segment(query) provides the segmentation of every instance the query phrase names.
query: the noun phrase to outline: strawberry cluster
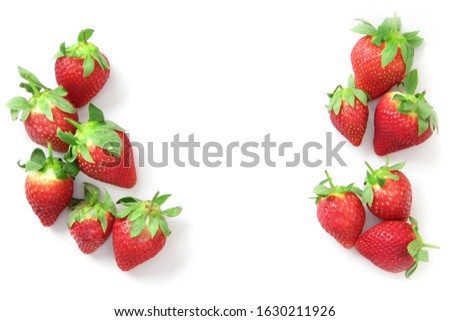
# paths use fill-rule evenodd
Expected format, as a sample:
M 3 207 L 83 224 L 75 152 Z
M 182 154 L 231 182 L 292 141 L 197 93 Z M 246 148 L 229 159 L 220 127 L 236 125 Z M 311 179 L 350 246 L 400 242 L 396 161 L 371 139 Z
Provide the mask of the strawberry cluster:
M 387 18 L 377 29 L 365 20 L 358 19 L 361 23 L 352 29 L 354 32 L 365 35 L 354 46 L 351 53 L 351 61 L 354 73 L 349 79 L 347 88 L 339 86 L 329 95 L 330 101 L 327 107 L 332 122 L 336 129 L 355 146 L 359 146 L 362 142 L 367 127 L 370 101 L 380 97 L 375 109 L 374 120 L 374 136 L 373 143 L 375 154 L 382 156 L 420 144 L 432 136 L 433 132 L 438 130 L 437 114 L 425 98 L 425 91 L 416 94 L 418 83 L 418 70 L 411 70 L 413 64 L 414 50 L 422 44 L 423 39 L 418 36 L 418 31 L 401 33 L 401 22 L 399 17 Z M 396 90 L 389 91 L 396 85 Z
M 18 67 L 20 77 L 25 80 L 19 85 L 30 94 L 30 98 L 14 97 L 5 104 L 10 109 L 12 120 L 20 119 L 24 124 L 27 134 L 34 143 L 48 147 L 48 156 L 39 148 L 34 150 L 29 161 L 22 166 L 28 173 L 25 185 L 26 197 L 33 211 L 44 226 L 52 226 L 66 207 L 72 211 L 68 217 L 68 229 L 83 253 L 90 254 L 102 245 L 112 233 L 114 254 L 119 268 L 128 271 L 153 257 L 164 247 L 166 238 L 171 234 L 165 217 L 174 217 L 181 213 L 181 206 L 162 210 L 161 207 L 170 195 L 156 195 L 150 200 L 143 201 L 133 197 L 127 197 L 116 202 L 124 207 L 119 212 L 106 189 L 103 197 L 100 189 L 92 184 L 84 183 L 84 199 L 73 199 L 74 187 L 74 180 L 80 171 L 96 180 L 124 188 L 131 188 L 135 186 L 137 177 L 132 147 L 124 129 L 114 122 L 105 120 L 103 112 L 90 102 L 104 86 L 110 75 L 110 65 L 106 56 L 92 43 L 88 41 L 93 34 L 92 28 L 80 31 L 77 43 L 68 47 L 63 43 L 55 57 L 55 74 L 58 87 L 52 89 L 42 84 L 36 76 L 24 68 Z M 88 104 L 89 119 L 80 124 L 77 109 Z M 53 157 L 53 151 L 64 153 L 63 158 Z
M 341 245 L 348 249 L 355 247 L 360 254 L 382 269 L 389 272 L 404 272 L 408 279 L 416 269 L 420 261 L 428 262 L 428 252 L 423 248 L 439 248 L 432 245 L 424 243 L 419 233 L 417 221 L 411 216 L 412 190 L 410 182 L 406 176 L 400 171 L 406 163 L 401 163 L 390 166 L 388 156 L 385 165 L 375 170 L 366 162 L 368 169 L 363 190 L 353 184 L 346 186 L 335 186 L 327 171 L 326 179 L 318 184 L 314 190 L 317 207 L 317 215 L 319 222 L 325 231 L 335 238 Z M 383 221 L 362 233 L 366 217 L 364 205 L 375 216 Z
M 373 146 L 376 154 L 382 156 L 421 144 L 430 137 L 438 127 L 437 115 L 425 98 L 425 92 L 416 93 L 418 82 L 418 70 L 412 70 L 414 51 L 424 40 L 418 36 L 418 31 L 401 33 L 401 22 L 399 17 L 387 18 L 377 29 L 366 20 L 358 19 L 361 23 L 351 30 L 364 36 L 356 44 L 351 53 L 351 61 L 354 72 L 350 77 L 346 88 L 339 86 L 329 95 L 330 101 L 327 107 L 332 122 L 336 129 L 355 146 L 361 145 L 367 127 L 370 101 L 380 97 L 375 109 Z M 417 221 L 411 217 L 412 188 L 408 178 L 400 171 L 405 163 L 390 166 L 388 156 L 386 164 L 375 171 L 369 164 L 363 191 L 353 184 L 346 186 L 335 186 L 326 171 L 327 179 L 318 184 L 315 189 L 318 220 L 323 228 L 347 249 L 355 247 L 360 254 L 382 269 L 391 272 L 404 272 L 409 278 L 417 267 L 420 261 L 428 262 L 428 253 L 424 248 L 438 248 L 423 242 L 418 230 Z M 364 203 L 371 213 L 383 221 L 362 233 L 365 221 Z M 398 86 L 395 91 L 390 91 L 394 86 Z

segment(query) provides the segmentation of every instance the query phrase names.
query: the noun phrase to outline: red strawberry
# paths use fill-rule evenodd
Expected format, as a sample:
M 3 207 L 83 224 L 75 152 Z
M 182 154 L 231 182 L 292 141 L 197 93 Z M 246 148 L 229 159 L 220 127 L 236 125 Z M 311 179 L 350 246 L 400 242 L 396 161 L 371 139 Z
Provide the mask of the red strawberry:
M 350 76 L 348 83 L 348 88 L 343 88 L 342 86 L 338 86 L 332 94 L 328 94 L 331 100 L 327 108 L 330 114 L 330 118 L 335 128 L 355 146 L 359 146 L 361 143 L 366 130 L 369 112 L 368 110 L 367 103 L 368 98 L 366 93 L 360 89 L 356 89 L 353 76 Z
M 414 49 L 422 44 L 423 39 L 417 36 L 418 31 L 408 32 L 401 34 L 400 31 L 401 23 L 400 18 L 395 16 L 392 18 L 386 18 L 382 24 L 376 29 L 368 22 L 361 19 L 357 19 L 362 23 L 351 29 L 357 33 L 367 35 L 359 40 L 354 47 L 351 54 L 351 60 L 355 76 L 356 87 L 361 89 L 367 92 L 372 100 L 382 95 L 395 85 L 401 82 L 412 66 L 414 54 Z
M 380 100 L 376 108 L 374 119 L 374 149 L 377 155 L 385 155 L 417 145 L 422 143 L 432 136 L 433 131 L 438 129 L 438 122 L 436 113 L 432 107 L 425 98 L 425 92 L 414 94 L 418 84 L 418 75 L 417 70 L 413 70 L 408 75 L 403 82 L 404 92 L 391 92 L 384 95 Z
M 399 170 L 403 168 L 406 163 L 400 163 L 389 167 L 389 159 L 387 156 L 386 165 L 374 171 L 371 166 L 366 162 L 370 172 L 368 170 L 365 184 L 365 188 L 362 194 L 363 203 L 367 204 L 369 209 L 374 215 L 383 220 L 387 220 L 406 221 L 410 215 L 412 198 L 412 192 L 411 185 L 407 177 Z
M 118 267 L 124 271 L 128 271 L 150 259 L 159 253 L 164 246 L 167 238 L 170 233 L 165 217 L 174 217 L 180 214 L 182 209 L 181 207 L 175 207 L 162 211 L 160 208 L 170 195 L 161 195 L 161 197 L 158 192 L 151 201 L 143 201 L 129 197 L 119 200 L 118 203 L 128 206 L 117 214 L 113 227 L 113 247 L 116 260 Z
M 21 112 L 21 119 L 24 123 L 25 128 L 32 141 L 40 145 L 46 146 L 50 143 L 55 151 L 62 152 L 66 152 L 69 146 L 57 137 L 57 129 L 60 128 L 65 131 L 74 133 L 76 129 L 73 125 L 65 121 L 65 117 L 77 121 L 78 119 L 78 114 L 76 110 L 66 98 L 67 93 L 64 88 L 58 87 L 53 90 L 46 87 L 31 73 L 23 68 L 19 67 L 19 75 L 29 83 L 23 83 L 19 85 L 33 95 L 29 100 L 23 97 L 15 97 L 8 101 L 6 106 L 11 109 L 12 120 L 16 120 Z
M 130 188 L 134 186 L 137 180 L 132 147 L 127 136 L 122 128 L 110 121 L 105 121 L 103 112 L 92 104 L 89 104 L 89 121 L 82 124 L 67 120 L 77 128 L 75 135 L 58 131 L 58 136 L 64 141 L 71 145 L 69 150 L 65 157 L 68 162 L 76 162 L 81 171 L 90 177 L 100 181 L 126 188 Z
M 38 217 L 44 226 L 50 226 L 54 224 L 58 217 L 69 204 L 73 194 L 73 178 L 78 174 L 78 169 L 74 164 L 64 163 L 61 159 L 53 158 L 51 145 L 48 146 L 49 155 L 47 159 L 42 149 L 35 149 L 32 154 L 30 160 L 24 165 L 19 165 L 29 173 L 26 179 L 25 187 L 26 197 L 34 212 Z
M 354 246 L 363 229 L 365 218 L 365 213 L 363 205 L 357 195 L 361 191 L 352 184 L 345 187 L 341 186 L 334 186 L 328 172 L 326 172 L 327 179 L 323 181 L 315 187 L 314 192 L 318 197 L 315 197 L 317 206 L 317 215 L 319 222 L 325 231 L 335 238 L 343 246 L 348 249 Z M 327 181 L 331 188 L 323 186 Z
M 428 262 L 428 252 L 422 248 L 438 248 L 438 247 L 424 243 L 419 233 L 416 219 L 410 217 L 411 225 L 402 221 L 391 221 L 383 222 L 366 231 L 358 240 L 355 246 L 359 253 L 380 268 L 386 271 L 396 273 L 406 271 L 405 275 L 409 278 L 416 271 L 419 261 Z
M 110 75 L 110 66 L 107 57 L 99 51 L 98 47 L 88 41 L 95 31 L 91 29 L 87 29 L 80 32 L 78 38 L 78 43 L 66 48 L 64 43 L 60 46 L 60 50 L 56 55 L 55 71 L 57 83 L 65 88 L 68 92 L 68 97 L 73 103 L 75 107 L 82 107 L 91 101 L 105 85 Z
M 100 201 L 101 193 L 100 189 L 93 185 L 86 183 L 84 191 L 85 196 L 85 200 L 79 200 L 73 199 L 71 206 L 72 211 L 68 218 L 68 227 L 72 236 L 75 240 L 78 246 L 83 253 L 88 254 L 92 253 L 104 243 L 109 237 L 111 233 L 114 220 L 114 216 L 117 212 L 114 204 L 111 200 L 109 193 L 105 190 L 105 198 L 103 202 Z

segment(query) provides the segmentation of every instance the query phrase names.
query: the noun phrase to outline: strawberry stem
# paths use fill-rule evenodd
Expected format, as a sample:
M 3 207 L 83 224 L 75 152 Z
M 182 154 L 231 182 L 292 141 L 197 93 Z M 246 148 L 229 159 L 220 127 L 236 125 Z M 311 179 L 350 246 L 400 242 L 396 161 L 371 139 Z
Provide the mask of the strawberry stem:
M 153 206 L 160 193 L 159 190 L 154 196 L 150 203 L 150 208 Z
M 28 81 L 31 88 L 35 97 L 37 95 L 39 94 L 39 90 L 38 90 L 33 82 L 28 78 L 27 81 Z
M 68 122 L 70 124 L 74 126 L 75 128 L 80 129 L 81 129 L 82 125 L 79 123 L 69 118 L 64 118 L 64 120 Z
M 53 153 L 52 146 L 49 142 L 48 145 L 48 160 L 49 164 L 53 164 Z
M 426 92 L 425 89 L 422 93 L 421 92 L 417 98 L 417 100 L 419 100 L 423 99 L 424 95 L 425 97 Z
M 333 183 L 332 184 L 332 179 L 329 175 L 328 171 L 325 171 L 326 177 L 327 177 L 327 181 L 329 182 L 331 190 L 332 189 L 336 188 L 335 187 Z
M 423 242 L 422 247 L 425 247 L 435 249 L 440 249 L 440 247 L 438 246 L 433 245 L 425 243 L 424 244 Z
M 86 32 L 83 32 L 83 38 L 84 44 L 87 44 Z
M 372 174 L 375 172 L 374 170 L 367 161 L 365 163 L 366 165 L 369 169 Z

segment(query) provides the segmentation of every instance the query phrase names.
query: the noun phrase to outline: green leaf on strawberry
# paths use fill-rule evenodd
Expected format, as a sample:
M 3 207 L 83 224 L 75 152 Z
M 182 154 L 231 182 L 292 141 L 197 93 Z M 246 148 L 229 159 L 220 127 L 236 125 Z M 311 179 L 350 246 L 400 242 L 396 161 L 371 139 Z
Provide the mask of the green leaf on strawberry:
M 377 29 L 367 21 L 363 19 L 356 19 L 356 21 L 358 21 L 362 22 L 353 28 L 352 27 L 352 31 L 360 34 L 369 35 L 375 36 L 377 32 Z
M 73 162 L 79 153 L 88 162 L 93 163 L 94 161 L 89 151 L 88 145 L 92 144 L 104 150 L 114 157 L 120 158 L 123 147 L 122 140 L 116 131 L 124 132 L 125 130 L 113 122 L 105 121 L 103 113 L 101 110 L 91 103 L 89 106 L 89 120 L 82 124 L 76 122 L 70 119 L 65 120 L 77 128 L 75 135 L 62 131 L 58 129 L 58 137 L 71 146 L 64 157 L 69 162 Z
M 171 232 L 168 226 L 168 224 L 164 217 L 160 216 L 158 220 L 159 226 L 162 232 L 166 237 L 171 234 Z
M 179 215 L 181 213 L 182 209 L 181 207 L 173 207 L 175 208 L 170 208 L 163 211 L 160 213 L 164 216 L 171 217 L 175 217 Z
M 78 42 L 85 42 L 91 38 L 94 32 L 94 30 L 92 29 L 85 29 L 79 33 L 78 38 L 77 37 Z
M 95 61 L 98 63 L 102 70 L 106 69 L 110 69 L 110 65 L 100 52 L 98 47 L 88 41 L 95 31 L 91 29 L 85 29 L 80 32 L 78 36 L 78 43 L 68 47 L 66 47 L 65 43 L 61 43 L 60 49 L 55 56 L 55 58 L 66 57 L 80 58 L 83 59 L 83 76 L 86 77 L 90 76 L 94 70 L 95 66 Z
M 395 16 L 391 18 L 386 18 L 380 26 L 376 29 L 373 25 L 366 21 L 361 19 L 356 19 L 361 22 L 351 30 L 360 34 L 372 36 L 372 43 L 379 48 L 385 42 L 385 46 L 381 53 L 382 57 L 381 62 L 383 68 L 390 64 L 394 59 L 398 53 L 399 48 L 401 51 L 401 55 L 406 67 L 406 72 L 409 72 L 412 66 L 414 54 L 414 49 L 420 46 L 424 39 L 418 36 L 419 31 L 401 33 L 401 21 L 399 17 Z
M 350 75 L 348 82 L 348 86 L 349 87 L 345 88 L 341 86 L 337 86 L 333 93 L 329 93 L 327 97 L 330 97 L 330 103 L 326 107 L 329 112 L 333 111 L 337 115 L 339 114 L 343 101 L 347 102 L 351 107 L 355 107 L 355 100 L 358 99 L 363 105 L 367 105 L 368 96 L 362 89 L 356 89 L 353 75 Z
M 413 69 L 415 70 L 410 71 L 404 79 L 402 83 L 404 88 L 405 88 L 406 93 L 409 94 L 414 95 L 418 85 L 418 73 L 417 69 Z
M 438 131 L 439 125 L 437 115 L 433 108 L 425 98 L 425 92 L 419 93 L 415 93 L 418 85 L 418 73 L 416 69 L 409 72 L 402 83 L 403 91 L 394 94 L 393 99 L 400 102 L 396 108 L 400 113 L 417 117 L 418 121 L 418 136 L 422 135 L 429 127 L 433 131 Z
M 32 153 L 29 161 L 22 165 L 18 162 L 19 167 L 24 168 L 26 172 L 40 172 L 47 176 L 56 178 L 62 180 L 66 180 L 71 177 L 75 177 L 78 175 L 79 171 L 78 167 L 74 164 L 66 163 L 62 159 L 53 157 L 53 153 L 52 146 L 48 143 L 48 157 L 46 157 L 44 152 L 40 148 L 36 148 Z
M 29 82 L 29 83 L 32 89 L 34 85 L 37 89 L 44 89 L 49 90 L 49 88 L 43 85 L 36 76 L 29 71 L 19 66 L 18 69 L 19 75 L 24 79 Z
M 88 110 L 89 116 L 89 121 L 104 122 L 105 122 L 104 114 L 103 113 L 100 109 L 96 107 L 92 104 Z
M 101 202 L 101 190 L 97 187 L 88 183 L 84 183 L 84 200 L 74 200 L 69 208 L 72 210 L 68 218 L 68 227 L 71 228 L 76 221 L 80 223 L 87 219 L 98 220 L 104 233 L 108 227 L 107 213 L 114 215 L 117 213 L 116 208 L 107 190 L 104 191 L 104 198 Z
M 171 195 L 172 194 L 165 194 L 163 195 L 159 195 L 157 199 L 156 198 L 155 203 L 159 205 L 160 206 L 162 206 L 167 200 Z
M 76 164 L 75 163 L 65 162 L 62 168 L 62 172 L 66 173 L 73 177 L 76 177 L 78 174 L 80 170 Z
M 23 97 L 14 97 L 6 103 L 6 107 L 11 110 L 11 116 L 12 120 L 17 120 L 21 114 L 20 120 L 25 121 L 32 111 L 43 113 L 48 120 L 53 121 L 53 115 L 52 108 L 56 107 L 65 113 L 74 114 L 77 112 L 70 102 L 63 97 L 67 97 L 67 91 L 61 86 L 54 89 L 51 89 L 43 85 L 36 76 L 29 71 L 21 67 L 18 67 L 19 75 L 28 82 L 26 83 L 21 83 L 19 87 L 23 88 L 28 92 L 32 94 L 32 97 L 28 100 Z
M 117 213 L 115 216 L 116 218 L 121 219 L 125 218 L 126 217 L 130 214 L 136 210 L 137 206 L 135 204 L 134 206 L 130 206 L 125 208 Z M 137 218 L 138 215 L 137 215 L 132 218 Z M 120 204 L 120 202 L 117 202 L 117 204 Z
M 418 266 L 419 262 L 428 262 L 429 258 L 428 251 L 422 248 L 428 248 L 439 249 L 439 247 L 431 244 L 424 243 L 422 238 L 419 232 L 418 224 L 417 220 L 410 216 L 409 218 L 411 223 L 411 226 L 416 237 L 416 239 L 410 242 L 407 247 L 408 253 L 414 258 L 415 262 L 409 269 L 405 271 L 405 275 L 408 279 L 415 272 Z
M 361 189 L 354 185 L 354 183 L 346 186 L 335 186 L 332 181 L 332 179 L 329 175 L 328 171 L 325 171 L 326 179 L 320 182 L 314 189 L 315 197 L 310 197 L 315 200 L 316 204 L 318 204 L 319 200 L 323 198 L 326 198 L 330 196 L 337 196 L 342 195 L 348 192 L 351 192 L 359 196 L 361 195 L 362 191 Z M 328 183 L 329 187 L 324 185 Z M 174 210 L 176 209 L 171 209 Z
M 159 192 L 154 195 L 153 200 L 142 201 L 133 197 L 127 197 L 120 199 L 117 203 L 126 206 L 123 210 L 119 211 L 115 216 L 119 219 L 127 218 L 131 222 L 130 235 L 133 238 L 139 236 L 147 228 L 152 237 L 154 238 L 160 228 L 165 237 L 168 237 L 171 233 L 166 220 L 165 217 L 177 217 L 181 212 L 183 207 L 177 207 L 161 210 L 161 205 L 167 200 L 170 195 L 169 194 L 163 195 L 159 195 Z
M 129 207 L 132 205 L 137 205 L 135 204 L 139 203 L 143 201 L 139 199 L 134 197 L 125 197 L 121 199 L 116 203 Z
M 378 186 L 383 188 L 387 179 L 399 180 L 399 177 L 391 172 L 397 171 L 403 168 L 406 162 L 399 163 L 391 166 L 390 163 L 390 158 L 386 156 L 386 161 L 385 165 L 376 170 L 373 169 L 368 162 L 364 162 L 369 169 L 366 173 L 366 177 L 364 189 L 361 195 L 362 200 L 363 204 L 367 204 L 371 207 L 373 202 L 374 197 L 373 188 Z

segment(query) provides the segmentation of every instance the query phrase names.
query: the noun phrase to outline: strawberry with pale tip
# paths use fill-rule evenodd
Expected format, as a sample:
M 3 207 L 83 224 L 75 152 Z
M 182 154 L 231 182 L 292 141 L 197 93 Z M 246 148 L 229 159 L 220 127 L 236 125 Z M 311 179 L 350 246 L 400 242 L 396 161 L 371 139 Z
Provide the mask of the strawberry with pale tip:
M 50 143 L 55 151 L 62 152 L 66 152 L 69 146 L 57 136 L 57 131 L 59 127 L 64 131 L 74 133 L 76 129 L 73 125 L 65 121 L 66 118 L 78 121 L 78 115 L 77 111 L 67 99 L 67 91 L 61 86 L 54 89 L 51 89 L 43 85 L 36 76 L 24 68 L 18 67 L 20 77 L 27 81 L 19 85 L 33 96 L 27 100 L 26 98 L 17 96 L 9 100 L 5 106 L 11 110 L 11 116 L 14 121 L 19 118 L 24 124 L 27 133 L 31 140 L 39 145 L 46 146 Z
M 75 164 L 67 163 L 58 158 L 54 158 L 51 145 L 48 145 L 48 157 L 46 158 L 45 153 L 39 148 L 34 150 L 31 155 L 30 159 L 26 164 L 22 165 L 18 163 L 20 167 L 25 169 L 28 174 L 26 180 L 25 186 L 26 198 L 33 211 L 44 226 L 50 226 L 54 224 L 59 216 L 70 203 L 72 198 L 74 189 L 73 178 L 77 175 L 79 170 Z

